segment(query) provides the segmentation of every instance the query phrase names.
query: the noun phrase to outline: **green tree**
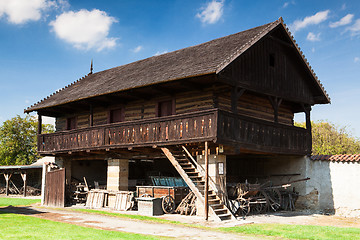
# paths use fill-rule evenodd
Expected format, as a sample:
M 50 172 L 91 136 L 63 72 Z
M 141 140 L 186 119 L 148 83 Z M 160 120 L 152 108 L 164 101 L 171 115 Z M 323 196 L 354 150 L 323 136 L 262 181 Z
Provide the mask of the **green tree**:
M 358 138 L 353 137 L 346 126 L 336 126 L 335 124 L 323 121 L 316 122 L 311 122 L 312 130 L 312 154 L 317 155 L 324 155 L 347 154 L 360 154 L 360 142 Z M 305 123 L 295 123 L 296 126 L 303 127 L 305 128 Z
M 0 128 L 0 165 L 25 165 L 30 164 L 37 160 L 39 157 L 37 153 L 37 121 L 35 117 L 27 116 L 23 118 L 18 115 L 11 119 L 4 122 Z M 54 128 L 53 125 L 47 124 L 42 124 L 43 133 L 54 132 Z

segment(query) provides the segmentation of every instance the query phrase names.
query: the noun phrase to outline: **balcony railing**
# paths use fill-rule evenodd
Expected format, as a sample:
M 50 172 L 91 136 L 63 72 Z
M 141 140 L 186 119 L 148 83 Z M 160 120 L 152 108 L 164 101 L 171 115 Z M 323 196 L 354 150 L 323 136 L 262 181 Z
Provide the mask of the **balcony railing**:
M 305 155 L 311 152 L 311 138 L 309 132 L 303 128 L 270 122 L 230 113 L 222 111 L 221 112 L 218 117 L 218 142 L 225 144 L 236 144 L 242 148 L 272 153 L 295 154 Z
M 217 114 L 217 109 L 209 110 L 156 118 L 102 125 L 79 129 L 39 135 L 38 142 L 38 151 L 43 154 L 50 153 L 87 150 L 144 146 L 164 145 L 185 143 L 191 141 L 212 141 L 216 138 Z
M 201 111 L 164 117 L 109 124 L 48 134 L 39 135 L 38 142 L 38 151 L 42 154 L 51 154 L 71 151 L 100 150 L 104 149 L 134 147 L 142 147 L 180 144 L 194 142 L 214 141 L 220 144 L 229 145 L 242 148 L 271 153 L 306 154 L 311 151 L 310 136 L 306 129 L 274 123 L 262 120 L 230 113 L 216 109 Z

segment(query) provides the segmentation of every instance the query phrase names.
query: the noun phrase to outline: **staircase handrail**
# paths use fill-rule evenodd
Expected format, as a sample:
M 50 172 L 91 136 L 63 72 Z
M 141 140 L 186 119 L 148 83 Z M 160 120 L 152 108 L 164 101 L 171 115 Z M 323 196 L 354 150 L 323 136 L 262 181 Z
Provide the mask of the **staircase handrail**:
M 195 160 L 190 153 L 186 148 L 185 146 L 182 146 L 183 149 L 190 159 L 195 166 L 196 168 L 203 177 L 205 177 L 205 171 L 203 167 L 199 164 Z M 217 193 L 219 192 L 213 179 L 209 175 L 210 182 L 209 180 L 209 185 L 212 189 L 213 190 Z

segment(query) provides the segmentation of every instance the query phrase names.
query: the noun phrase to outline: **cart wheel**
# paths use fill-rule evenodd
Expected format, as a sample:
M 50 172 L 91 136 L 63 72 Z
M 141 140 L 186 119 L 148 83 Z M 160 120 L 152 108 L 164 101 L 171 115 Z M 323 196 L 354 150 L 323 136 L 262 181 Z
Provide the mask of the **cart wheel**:
M 280 191 L 278 189 L 272 188 L 274 189 L 270 189 L 267 193 L 268 197 L 268 203 L 270 207 L 273 211 L 277 211 L 281 206 L 281 203 L 282 199 Z
M 250 203 L 247 199 L 243 199 L 243 198 L 238 200 L 240 205 L 238 210 L 237 211 L 238 215 L 242 215 L 240 216 L 245 217 L 249 214 L 250 210 Z
M 165 213 L 169 214 L 174 212 L 175 210 L 175 202 L 173 197 L 169 195 L 168 195 L 164 197 L 163 196 L 162 203 L 162 208 Z
M 256 199 L 256 203 L 252 209 L 255 213 L 259 214 L 264 212 L 266 208 L 267 204 L 267 196 L 265 192 L 261 191 L 257 194 Z
M 146 197 L 150 198 L 153 197 L 149 194 L 143 194 L 139 197 L 141 197 L 148 198 Z

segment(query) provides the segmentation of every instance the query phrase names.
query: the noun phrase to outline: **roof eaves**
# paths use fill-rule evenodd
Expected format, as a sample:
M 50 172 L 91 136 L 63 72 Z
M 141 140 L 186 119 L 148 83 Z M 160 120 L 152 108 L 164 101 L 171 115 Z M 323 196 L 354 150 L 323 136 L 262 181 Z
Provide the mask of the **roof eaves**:
M 129 90 L 134 88 L 130 88 L 108 92 L 96 95 L 90 96 L 88 96 L 65 102 L 59 104 L 55 104 L 50 106 L 41 107 L 37 107 L 35 106 L 39 104 L 46 100 L 50 97 L 67 88 L 77 83 L 81 80 L 83 80 L 86 76 L 77 80 L 65 87 L 48 96 L 42 100 L 24 110 L 24 113 L 28 113 L 51 107 L 61 106 L 62 105 L 78 101 L 90 98 L 101 96 L 118 92 L 121 92 Z M 143 85 L 135 88 L 145 87 L 174 81 L 188 78 L 197 77 L 208 75 L 217 73 L 214 71 L 208 71 L 210 72 L 206 72 L 199 74 L 195 75 L 191 75 L 178 78 L 167 79 L 160 82 Z
M 76 84 L 80 81 L 86 78 L 89 75 L 84 75 L 86 76 L 82 77 L 79 79 L 58 90 L 57 90 L 53 93 L 43 99 L 32 105 L 26 109 L 25 108 L 24 113 L 29 113 L 38 110 L 43 109 L 40 107 L 41 108 L 37 108 L 35 107 L 48 99 L 54 95 L 57 94 L 62 91 Z

